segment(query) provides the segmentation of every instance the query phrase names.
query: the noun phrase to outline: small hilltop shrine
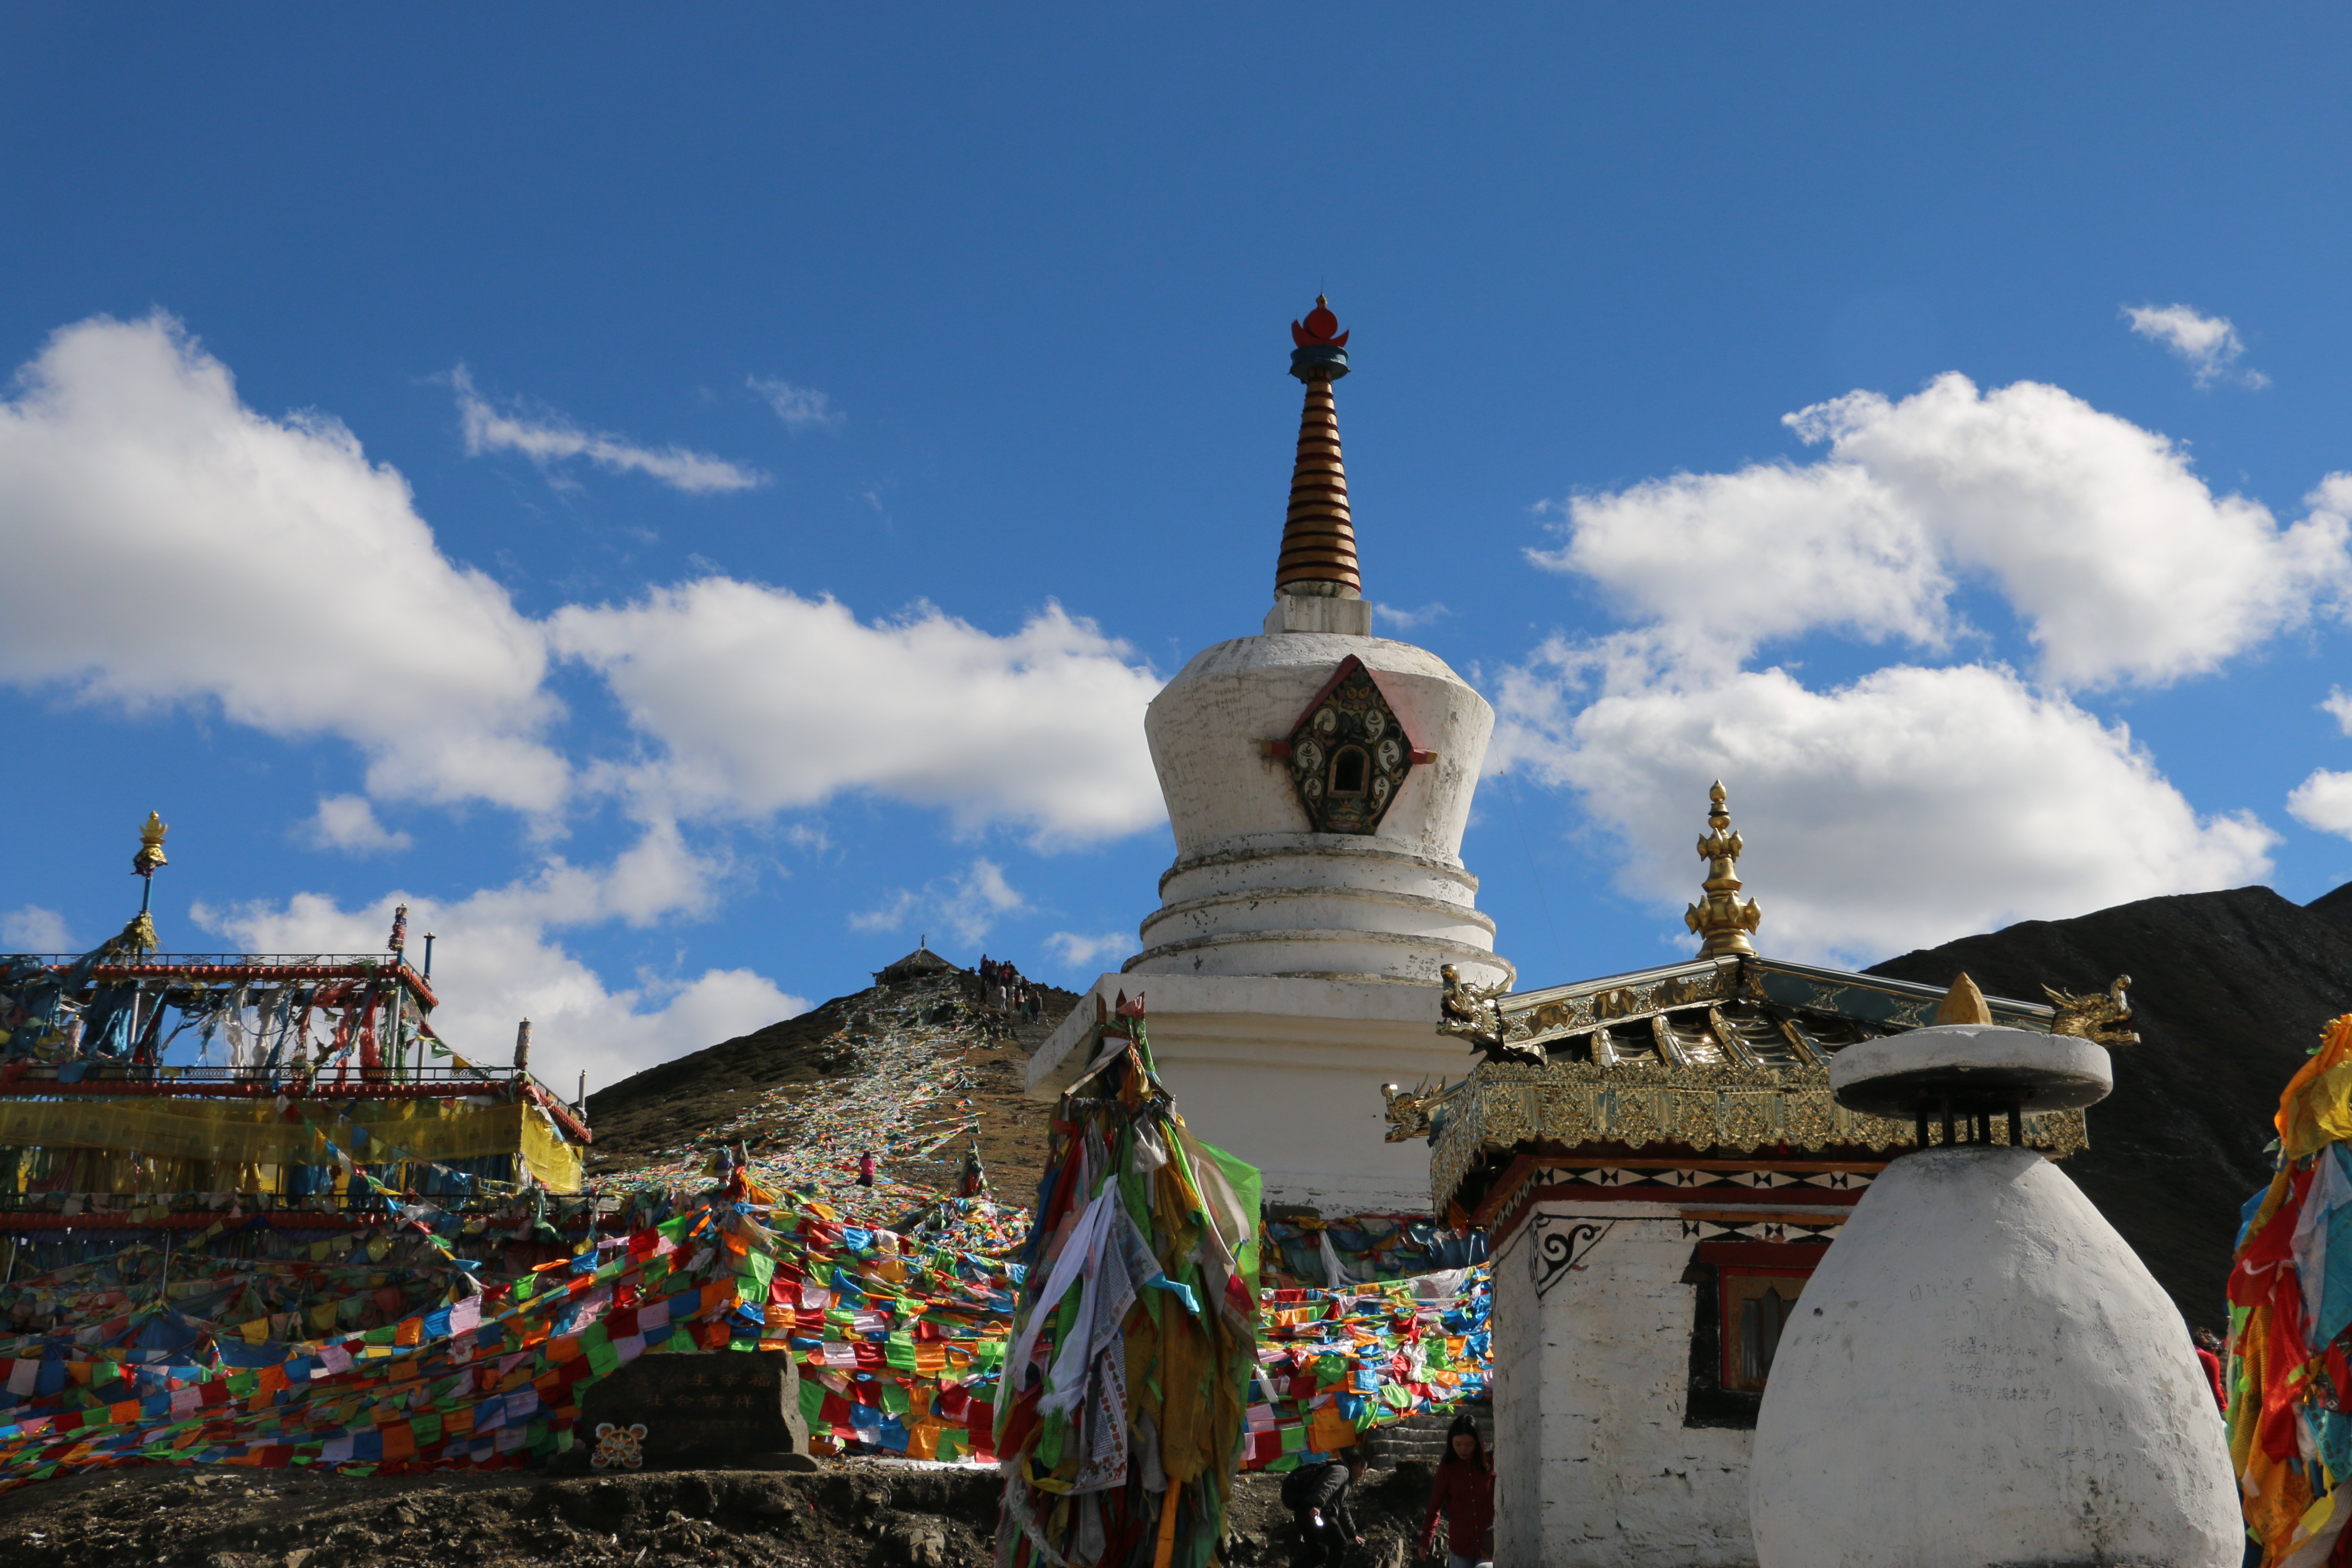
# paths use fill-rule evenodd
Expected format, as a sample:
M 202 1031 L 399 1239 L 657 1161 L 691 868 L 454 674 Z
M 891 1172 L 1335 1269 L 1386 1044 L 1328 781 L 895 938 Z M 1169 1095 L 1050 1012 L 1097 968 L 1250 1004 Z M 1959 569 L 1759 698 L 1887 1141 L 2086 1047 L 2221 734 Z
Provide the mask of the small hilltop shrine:
M 271 1255 L 373 1224 L 422 1201 L 482 1227 L 486 1215 L 579 1191 L 588 1128 L 578 1111 L 530 1075 L 526 1021 L 510 1067 L 483 1065 L 456 1052 L 435 1033 L 430 933 L 419 964 L 411 962 L 404 906 L 383 952 L 268 954 L 162 952 L 151 909 L 154 874 L 165 865 L 165 824 L 151 814 L 132 866 L 143 885 L 142 910 L 117 934 L 85 954 L 0 954 L 0 1278 L 14 1279 L 131 1249 Z
M 1259 634 L 1222 642 L 1195 656 L 1150 705 L 1144 726 L 1178 847 L 1160 884 L 1160 907 L 1141 921 L 1142 951 L 1096 985 L 1030 1059 L 1028 1093 L 1049 1102 L 1084 1074 L 1122 996 L 1147 998 L 1158 1072 L 1201 1135 L 1260 1169 L 1269 1210 L 1277 1216 L 1426 1215 L 1427 1179 L 1416 1152 L 1384 1142 L 1379 1086 L 1459 1071 L 1460 1055 L 1430 1035 L 1447 972 L 1469 984 L 1507 988 L 1516 972 L 1494 949 L 1494 922 L 1475 907 L 1478 883 L 1458 853 L 1495 718 L 1489 704 L 1433 654 L 1373 634 L 1358 559 L 1332 387 L 1349 373 L 1348 334 L 1322 299 L 1293 330 L 1289 373 L 1305 384 L 1305 401 L 1270 608 Z
M 1685 916 L 1700 951 L 1684 963 L 1511 994 L 1459 977 L 1446 987 L 1440 1030 L 1465 1038 L 1481 1056 L 1465 1080 L 1430 1095 L 1389 1091 L 1396 1137 L 1426 1136 L 1436 1211 L 1487 1233 L 1494 1273 L 1493 1342 L 1498 1560 L 1559 1568 L 1675 1568 L 1757 1562 L 1748 1520 L 1751 1449 L 1783 1335 L 1812 1304 L 1807 1287 L 1857 1205 L 1897 1155 L 1961 1144 L 2061 1158 L 2086 1142 L 2080 1109 L 2037 1109 L 2032 1096 L 1932 1092 L 1853 1106 L 1833 1093 L 1832 1072 L 1843 1054 L 1937 1023 L 1995 1024 L 2022 1038 L 2073 1035 L 2103 1044 L 2130 1039 L 2124 982 L 2091 998 L 2051 994 L 2049 1005 L 1981 996 L 1964 975 L 1951 991 L 1763 957 L 1753 941 L 1763 913 L 1737 874 L 1743 846 L 1720 782 L 1710 790 L 1701 900 Z M 1965 1381 L 1966 1347 L 1947 1358 Z M 1902 1408 L 1905 1391 L 1889 1385 L 1880 1396 Z M 1998 1382 L 1990 1349 L 1981 1380 Z

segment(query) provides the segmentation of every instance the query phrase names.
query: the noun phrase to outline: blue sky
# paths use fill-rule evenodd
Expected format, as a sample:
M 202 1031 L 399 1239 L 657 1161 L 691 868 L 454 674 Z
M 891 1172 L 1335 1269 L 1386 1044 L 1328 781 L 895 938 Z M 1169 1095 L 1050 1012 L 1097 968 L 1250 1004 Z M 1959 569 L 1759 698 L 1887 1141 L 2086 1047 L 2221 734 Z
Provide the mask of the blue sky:
M 1286 325 L 1324 290 L 1355 337 L 1339 405 L 1369 597 L 1497 701 L 1505 724 L 1464 855 L 1530 983 L 1627 969 L 1676 953 L 1707 780 L 1730 784 L 1769 951 L 1858 962 L 2012 920 L 2252 879 L 2305 900 L 2352 876 L 2352 722 L 2326 710 L 2347 645 L 2352 395 L 2343 17 L 2321 7 L 1689 10 L 1135 14 L 549 10 L 478 16 L 0 8 L 0 355 L 20 372 L 0 417 L 2 946 L 94 942 L 131 912 L 134 826 L 152 806 L 173 825 L 156 900 L 171 946 L 373 944 L 396 893 L 441 930 L 452 1027 L 489 1055 L 515 1016 L 600 1080 L 846 989 L 917 938 L 1083 984 L 1129 938 L 1171 849 L 1139 746 L 1139 702 L 1193 652 L 1262 618 L 1298 412 Z

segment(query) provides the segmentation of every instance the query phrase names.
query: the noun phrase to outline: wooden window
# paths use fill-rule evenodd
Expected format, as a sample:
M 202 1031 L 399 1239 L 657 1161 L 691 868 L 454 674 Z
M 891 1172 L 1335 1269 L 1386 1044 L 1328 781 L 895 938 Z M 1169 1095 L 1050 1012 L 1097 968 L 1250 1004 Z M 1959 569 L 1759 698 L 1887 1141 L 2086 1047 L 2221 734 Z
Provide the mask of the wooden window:
M 1762 1393 L 1783 1328 L 1791 1316 L 1808 1275 L 1802 1272 L 1727 1265 L 1719 1269 L 1721 1385 L 1727 1392 Z

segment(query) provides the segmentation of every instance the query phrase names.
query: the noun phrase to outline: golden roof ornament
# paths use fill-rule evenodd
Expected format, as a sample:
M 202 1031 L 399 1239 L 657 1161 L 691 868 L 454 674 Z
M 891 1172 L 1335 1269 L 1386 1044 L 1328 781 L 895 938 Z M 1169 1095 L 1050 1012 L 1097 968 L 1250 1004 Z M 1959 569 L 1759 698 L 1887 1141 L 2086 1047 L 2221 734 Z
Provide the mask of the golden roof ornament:
M 1703 940 L 1699 956 L 1754 955 L 1756 950 L 1748 939 L 1760 922 L 1760 909 L 1752 898 L 1742 905 L 1737 896 L 1743 885 L 1736 868 L 1744 847 L 1741 836 L 1731 828 L 1725 787 L 1719 779 L 1710 788 L 1709 836 L 1697 841 L 1697 854 L 1709 864 L 1701 901 L 1686 908 L 1685 925 Z
M 152 811 L 140 834 L 142 847 L 134 856 L 133 873 L 150 879 L 155 870 L 168 863 L 163 847 L 169 827 L 162 820 L 158 812 Z
M 1936 1026 L 1958 1025 L 1989 1025 L 1995 1022 L 1988 1003 L 1979 987 L 1966 972 L 1960 972 L 1937 1005 L 1932 1022 Z

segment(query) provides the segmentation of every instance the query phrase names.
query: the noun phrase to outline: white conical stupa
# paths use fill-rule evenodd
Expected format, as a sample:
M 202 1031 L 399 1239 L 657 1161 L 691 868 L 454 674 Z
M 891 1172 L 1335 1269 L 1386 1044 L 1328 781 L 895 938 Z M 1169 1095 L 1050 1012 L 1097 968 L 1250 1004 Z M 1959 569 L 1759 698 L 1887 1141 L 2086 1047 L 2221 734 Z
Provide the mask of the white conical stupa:
M 1991 1025 L 1976 997 L 1976 1021 L 1949 1022 L 1848 1047 L 1832 1065 L 1832 1090 L 1851 1108 L 1943 1125 L 1945 1143 L 1898 1158 L 1873 1184 L 1804 1289 L 1777 1349 L 1757 1424 L 1749 1485 L 1750 1520 L 1759 1568 L 1965 1568 L 2131 1564 L 2152 1568 L 2237 1568 L 2244 1538 L 2220 1414 L 2179 1313 L 2135 1254 L 2069 1179 L 2035 1150 L 1992 1142 L 2017 1111 L 2074 1109 L 2104 1098 L 2112 1084 L 2107 1051 L 2092 1041 Z M 1948 1016 L 1975 991 L 1963 975 L 1939 1020 Z M 1971 1130 L 1974 1142 L 1953 1142 L 1955 1125 Z

